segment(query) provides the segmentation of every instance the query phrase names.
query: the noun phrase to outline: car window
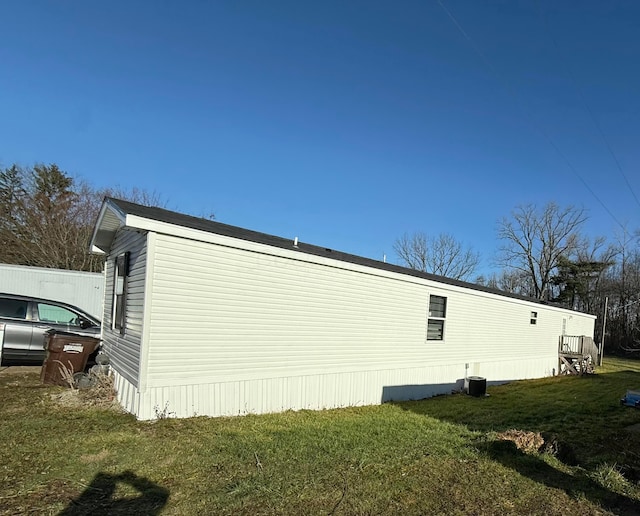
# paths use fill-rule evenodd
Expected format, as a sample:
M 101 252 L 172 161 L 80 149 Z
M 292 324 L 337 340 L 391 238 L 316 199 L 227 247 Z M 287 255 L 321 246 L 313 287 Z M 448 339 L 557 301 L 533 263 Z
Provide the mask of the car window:
M 6 298 L 0 298 L 0 317 L 12 318 L 17 319 L 26 319 L 27 309 L 28 302 L 22 300 Z
M 77 314 L 65 308 L 59 306 L 43 303 L 37 303 L 38 321 L 59 324 L 69 324 L 75 326 L 79 326 L 80 322 Z

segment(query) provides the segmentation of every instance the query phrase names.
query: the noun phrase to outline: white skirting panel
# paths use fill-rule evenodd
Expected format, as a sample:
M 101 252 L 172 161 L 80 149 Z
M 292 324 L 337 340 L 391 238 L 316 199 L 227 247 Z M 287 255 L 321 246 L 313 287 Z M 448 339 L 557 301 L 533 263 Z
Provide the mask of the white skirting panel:
M 114 388 L 116 389 L 118 401 L 125 410 L 135 415 L 139 418 L 140 397 L 137 388 L 127 379 L 116 371 L 112 365 L 111 370 L 114 380 Z
M 225 382 L 150 388 L 140 394 L 133 385 L 116 373 L 116 386 L 120 403 L 139 419 L 146 420 L 162 417 L 229 416 L 266 413 L 305 409 L 316 410 L 349 406 L 374 405 L 389 401 L 421 399 L 462 389 L 465 376 L 484 376 L 489 384 L 503 383 L 514 380 L 550 376 L 557 365 L 557 357 L 547 357 L 517 361 L 464 363 L 405 369 L 323 374 Z

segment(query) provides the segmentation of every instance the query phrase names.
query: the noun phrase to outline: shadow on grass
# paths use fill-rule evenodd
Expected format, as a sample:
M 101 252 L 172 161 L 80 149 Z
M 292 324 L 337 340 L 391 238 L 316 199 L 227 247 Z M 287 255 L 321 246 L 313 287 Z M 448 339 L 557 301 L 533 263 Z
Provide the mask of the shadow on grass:
M 170 494 L 168 490 L 144 478 L 140 477 L 129 471 L 116 475 L 104 473 L 98 473 L 88 487 L 59 514 L 59 516 L 103 515 L 124 514 L 132 514 L 149 516 L 158 515 L 167 502 Z M 122 497 L 114 498 L 118 484 L 132 488 L 139 493 L 136 497 Z
M 628 481 L 634 484 L 640 477 L 640 439 L 626 430 L 630 423 L 637 421 L 637 412 L 620 406 L 620 398 L 626 390 L 640 385 L 640 375 L 635 371 L 626 370 L 582 377 L 552 378 L 529 382 L 519 382 L 490 391 L 490 396 L 477 398 L 461 395 L 414 402 L 394 402 L 402 409 L 451 423 L 464 425 L 471 430 L 482 433 L 522 429 L 543 434 L 544 441 L 552 446 L 550 453 L 566 465 L 573 467 L 570 473 L 557 470 L 547 463 L 541 454 L 524 454 L 513 442 L 492 440 L 476 442 L 477 448 L 493 460 L 543 485 L 564 491 L 572 497 L 583 498 L 620 514 L 640 514 L 640 502 L 605 487 L 589 477 L 589 471 L 597 465 L 615 463 Z
M 520 474 L 548 487 L 565 491 L 570 497 L 587 499 L 618 514 L 627 515 L 635 515 L 640 514 L 640 502 L 607 489 L 588 477 L 583 470 L 579 470 L 574 474 L 567 474 L 552 467 L 536 454 L 527 454 L 517 449 L 516 445 L 510 441 L 489 441 L 478 445 L 479 450 L 483 451 L 492 459 L 511 469 L 515 470 Z

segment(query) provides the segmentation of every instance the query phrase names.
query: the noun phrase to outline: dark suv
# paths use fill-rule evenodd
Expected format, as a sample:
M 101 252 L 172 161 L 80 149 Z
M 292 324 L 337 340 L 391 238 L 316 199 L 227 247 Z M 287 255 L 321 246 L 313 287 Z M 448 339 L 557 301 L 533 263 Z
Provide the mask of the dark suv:
M 60 302 L 18 295 L 0 293 L 0 358 L 2 364 L 41 365 L 45 357 L 44 342 L 45 332 L 51 329 L 74 333 L 81 335 L 99 338 L 101 331 L 101 325 L 100 321 L 74 306 Z

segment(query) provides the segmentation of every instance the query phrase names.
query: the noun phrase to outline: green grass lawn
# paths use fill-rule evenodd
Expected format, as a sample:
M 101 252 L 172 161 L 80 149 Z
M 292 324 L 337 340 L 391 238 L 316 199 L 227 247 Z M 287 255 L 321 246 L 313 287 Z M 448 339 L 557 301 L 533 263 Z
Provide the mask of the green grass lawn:
M 620 406 L 620 399 L 627 389 L 640 389 L 640 362 L 608 358 L 595 376 L 560 377 L 490 386 L 484 399 L 455 394 L 421 401 L 315 412 L 305 411 L 232 418 L 161 419 L 155 422 L 138 422 L 129 415 L 105 408 L 69 402 L 73 395 L 62 388 L 40 385 L 37 371 L 11 368 L 0 371 L 0 436 L 3 440 L 0 467 L 0 514 L 480 514 L 640 514 L 640 433 L 628 428 L 640 423 L 640 410 Z M 526 449 L 521 445 L 538 434 L 545 440 L 540 449 Z M 503 440 L 506 430 L 523 439 Z

